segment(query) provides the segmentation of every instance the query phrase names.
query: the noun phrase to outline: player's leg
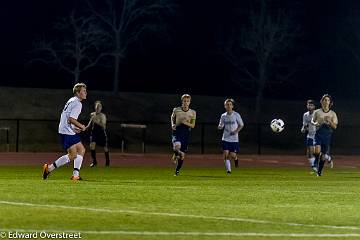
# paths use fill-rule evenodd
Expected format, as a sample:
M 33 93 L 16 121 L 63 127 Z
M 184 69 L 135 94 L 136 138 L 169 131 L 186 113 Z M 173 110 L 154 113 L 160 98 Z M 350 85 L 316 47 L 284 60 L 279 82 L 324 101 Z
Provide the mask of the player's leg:
M 48 175 L 57 168 L 58 168 L 70 162 L 70 159 L 68 154 L 66 154 L 60 157 L 51 164 L 44 164 L 43 169 L 43 179 L 47 179 Z
M 237 157 L 237 156 L 236 152 L 231 151 L 229 154 L 229 156 L 230 160 L 234 160 L 235 162 L 235 160 Z
M 235 169 L 236 168 L 240 167 L 239 166 L 239 162 L 238 158 L 237 153 L 239 153 L 240 149 L 240 145 L 239 142 L 234 142 L 233 144 L 233 148 L 231 152 L 233 152 L 234 160 Z
M 314 164 L 315 168 L 313 169 L 315 170 L 318 175 L 319 173 L 318 168 L 319 170 L 321 160 L 320 159 L 321 149 L 321 145 L 315 145 L 314 151 L 314 155 L 315 159 Z M 320 174 L 321 176 L 321 173 Z
M 324 156 L 323 156 L 325 160 L 326 161 L 327 161 L 330 166 L 330 168 L 333 168 L 334 166 L 334 162 L 333 158 L 330 154 L 330 142 L 328 146 L 327 145 L 327 150 L 328 151 L 324 152 Z
M 225 168 L 226 171 L 229 175 L 231 172 L 231 163 L 229 157 L 229 150 L 223 149 L 223 156 Z
M 181 144 L 176 146 L 180 147 L 179 152 L 177 163 L 175 171 L 175 175 L 179 175 L 181 169 L 183 165 L 185 157 L 185 153 L 187 152 L 188 144 L 188 143 L 187 139 L 181 139 L 183 140 L 179 143 Z
M 95 167 L 97 165 L 96 152 L 96 142 L 92 141 L 91 143 L 90 141 L 90 150 L 91 154 L 92 162 L 90 165 L 90 167 Z
M 226 141 L 222 141 L 223 156 L 225 168 L 227 173 L 230 174 L 231 172 L 231 163 L 229 154 L 230 150 L 230 143 Z
M 321 146 L 321 151 L 319 165 L 318 174 L 321 175 L 322 173 L 323 168 L 325 163 L 325 161 L 331 161 L 330 155 L 325 154 L 329 152 L 330 140 L 332 139 L 328 136 L 324 138 L 322 143 Z
M 70 156 L 74 157 L 74 167 L 73 174 L 71 178 L 73 180 L 81 180 L 80 174 L 80 170 L 82 165 L 83 157 L 85 153 L 85 148 L 81 142 L 79 142 L 69 148 L 69 156 L 72 155 Z
M 55 170 L 55 169 L 64 165 L 68 163 L 72 160 L 73 160 L 72 155 L 67 154 L 65 155 L 64 155 L 59 158 L 51 164 L 44 164 L 43 167 L 43 179 L 47 179 L 47 178 L 51 172 Z M 61 138 L 61 142 L 63 149 L 67 151 L 69 154 L 69 148 L 75 143 L 80 142 L 80 137 L 76 135 L 75 136 L 71 135 L 65 135 L 61 134 L 60 136 Z
M 181 140 L 178 136 L 174 135 L 172 135 L 173 154 L 171 159 L 174 164 L 177 164 L 178 159 L 179 159 L 185 154 L 180 150 L 181 148 Z
M 317 171 L 316 167 L 317 168 L 315 164 L 315 146 L 312 144 L 307 147 L 307 152 L 308 160 L 313 171 L 314 169 L 315 173 Z

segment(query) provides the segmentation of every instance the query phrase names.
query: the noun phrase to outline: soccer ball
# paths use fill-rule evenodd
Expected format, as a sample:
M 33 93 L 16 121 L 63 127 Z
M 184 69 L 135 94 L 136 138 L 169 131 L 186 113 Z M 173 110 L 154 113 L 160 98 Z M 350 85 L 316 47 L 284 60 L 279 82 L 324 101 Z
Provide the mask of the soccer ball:
M 278 133 L 284 130 L 284 125 L 285 125 L 283 120 L 279 119 L 273 119 L 271 122 L 270 126 L 273 132 Z

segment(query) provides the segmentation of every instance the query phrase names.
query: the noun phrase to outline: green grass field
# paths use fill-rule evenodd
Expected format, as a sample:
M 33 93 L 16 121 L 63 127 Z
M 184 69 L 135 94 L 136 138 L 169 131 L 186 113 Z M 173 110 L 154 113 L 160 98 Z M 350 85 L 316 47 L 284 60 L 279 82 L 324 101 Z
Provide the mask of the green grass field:
M 72 170 L 69 166 L 57 170 L 46 180 L 41 180 L 41 167 L 0 167 L 0 237 L 6 239 L 17 230 L 20 233 L 31 233 L 44 231 L 48 233 L 61 233 L 80 232 L 82 239 L 233 239 L 360 239 L 360 172 L 355 169 L 325 169 L 325 174 L 320 178 L 310 174 L 308 169 L 300 168 L 245 168 L 235 169 L 231 175 L 226 175 L 223 169 L 211 168 L 190 168 L 185 165 L 181 176 L 174 177 L 170 168 L 82 168 L 83 182 L 73 182 L 69 180 Z

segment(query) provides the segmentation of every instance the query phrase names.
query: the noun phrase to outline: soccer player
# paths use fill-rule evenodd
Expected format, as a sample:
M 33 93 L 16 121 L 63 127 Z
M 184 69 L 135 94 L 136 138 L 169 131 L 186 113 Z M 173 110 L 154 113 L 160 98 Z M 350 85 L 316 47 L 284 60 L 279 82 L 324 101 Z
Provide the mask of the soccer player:
M 91 118 L 87 127 L 91 126 L 90 141 L 90 148 L 92 160 L 90 167 L 94 167 L 97 165 L 96 152 L 96 146 L 97 144 L 104 147 L 105 159 L 106 159 L 105 166 L 109 167 L 110 163 L 108 144 L 108 140 L 106 130 L 106 124 L 107 120 L 106 116 L 102 111 L 102 105 L 101 101 L 95 101 L 94 105 L 95 109 L 95 111 L 90 114 Z
M 316 126 L 310 121 L 312 120 L 315 109 L 315 104 L 314 100 L 309 99 L 308 101 L 307 99 L 306 106 L 308 111 L 303 114 L 303 124 L 301 130 L 302 133 L 307 133 L 306 136 L 306 143 L 305 141 L 307 155 L 310 165 L 313 171 L 317 172 L 317 168 L 315 165 L 315 158 L 314 154 L 315 150 L 315 140 Z
M 173 109 L 171 116 L 172 138 L 173 149 L 174 153 L 172 159 L 175 164 L 176 162 L 175 176 L 178 176 L 184 161 L 185 155 L 188 149 L 188 142 L 191 129 L 195 127 L 196 115 L 196 111 L 189 108 L 191 101 L 191 97 L 188 93 L 181 96 L 182 103 L 181 107 L 177 107 Z
M 226 112 L 221 115 L 218 127 L 219 130 L 223 130 L 222 141 L 222 145 L 224 161 L 225 167 L 228 174 L 231 174 L 231 160 L 235 160 L 235 167 L 238 167 L 238 163 L 237 154 L 240 148 L 239 145 L 239 141 L 238 134 L 240 130 L 244 127 L 243 121 L 239 113 L 233 110 L 234 106 L 234 99 L 225 99 L 224 105 Z
M 329 154 L 329 149 L 331 141 L 332 133 L 336 129 L 338 124 L 338 120 L 337 116 L 335 112 L 331 110 L 333 103 L 333 99 L 328 93 L 322 96 L 320 103 L 321 103 L 321 108 L 316 110 L 313 117 L 312 122 L 316 127 L 315 142 L 315 162 L 318 166 L 317 176 L 321 176 L 325 161 L 328 161 L 332 165 L 332 160 Z
M 63 146 L 64 150 L 67 150 L 67 154 L 60 157 L 54 163 L 50 164 L 43 164 L 43 179 L 47 179 L 50 173 L 56 169 L 70 162 L 70 161 L 74 161 L 74 165 L 73 174 L 71 180 L 77 181 L 82 179 L 79 174 L 85 152 L 85 148 L 81 142 L 81 139 L 79 133 L 86 130 L 86 126 L 77 121 L 82 109 L 82 105 L 81 101 L 87 98 L 87 86 L 83 83 L 78 83 L 74 85 L 73 90 L 74 97 L 70 98 L 66 103 L 62 111 L 59 125 L 58 132 L 60 134 L 62 146 Z

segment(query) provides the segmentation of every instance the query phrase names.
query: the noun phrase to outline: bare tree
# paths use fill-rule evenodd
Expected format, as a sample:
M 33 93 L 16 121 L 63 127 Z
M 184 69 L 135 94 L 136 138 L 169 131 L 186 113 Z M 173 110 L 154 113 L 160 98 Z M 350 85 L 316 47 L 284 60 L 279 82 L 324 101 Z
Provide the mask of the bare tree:
M 94 14 L 103 24 L 107 32 L 110 39 L 111 46 L 108 52 L 109 55 L 113 56 L 114 60 L 113 64 L 114 68 L 113 90 L 116 94 L 119 90 L 120 62 L 126 57 L 129 47 L 129 45 L 139 40 L 140 37 L 145 31 L 150 30 L 152 31 L 157 29 L 160 21 L 154 22 L 154 20 L 161 20 L 161 17 L 165 14 L 171 12 L 174 6 L 169 0 L 121 0 L 119 1 L 107 0 L 105 9 L 95 6 L 96 5 L 89 0 L 87 2 L 89 7 Z
M 220 47 L 222 54 L 225 58 L 237 71 L 241 73 L 242 78 L 236 80 L 240 83 L 246 86 L 253 91 L 256 96 L 255 113 L 255 121 L 260 122 L 261 105 L 265 89 L 269 84 L 271 80 L 280 81 L 286 81 L 294 75 L 298 69 L 289 67 L 284 72 L 285 66 L 279 66 L 278 59 L 285 55 L 292 44 L 297 34 L 298 30 L 292 24 L 291 20 L 286 14 L 284 10 L 280 9 L 271 10 L 267 4 L 269 0 L 260 0 L 258 1 L 252 1 L 253 4 L 250 9 L 249 14 L 246 18 L 249 21 L 241 26 L 233 27 L 230 34 L 227 34 L 228 38 L 222 41 Z M 275 67 L 281 67 L 280 71 L 275 72 Z M 237 16 L 240 19 L 244 16 Z M 276 75 L 276 77 L 270 77 Z
M 61 69 L 73 76 L 74 83 L 79 82 L 81 73 L 97 65 L 99 61 L 105 54 L 101 53 L 101 47 L 106 40 L 106 36 L 98 25 L 94 16 L 87 17 L 83 16 L 76 16 L 75 11 L 74 11 L 67 17 L 62 19 L 55 24 L 56 34 L 57 35 L 56 40 L 51 41 L 41 40 L 35 42 L 35 47 L 34 51 L 38 57 L 31 60 L 31 62 L 41 61 L 47 64 L 55 64 Z

